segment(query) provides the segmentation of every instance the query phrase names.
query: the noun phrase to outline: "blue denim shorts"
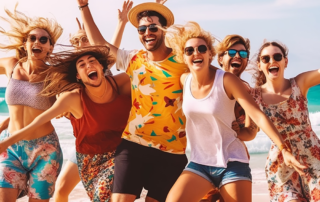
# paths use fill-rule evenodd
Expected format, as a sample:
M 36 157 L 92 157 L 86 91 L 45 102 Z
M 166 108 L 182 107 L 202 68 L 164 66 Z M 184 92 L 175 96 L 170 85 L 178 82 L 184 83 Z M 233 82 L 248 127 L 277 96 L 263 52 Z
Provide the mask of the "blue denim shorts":
M 233 182 L 243 180 L 252 181 L 251 169 L 250 168 L 248 163 L 243 163 L 236 161 L 232 162 L 227 163 L 227 168 L 219 167 L 208 166 L 199 164 L 192 162 L 189 163 L 185 169 L 185 171 L 188 171 L 196 174 L 204 178 L 214 185 L 216 187 L 220 188 L 224 185 Z

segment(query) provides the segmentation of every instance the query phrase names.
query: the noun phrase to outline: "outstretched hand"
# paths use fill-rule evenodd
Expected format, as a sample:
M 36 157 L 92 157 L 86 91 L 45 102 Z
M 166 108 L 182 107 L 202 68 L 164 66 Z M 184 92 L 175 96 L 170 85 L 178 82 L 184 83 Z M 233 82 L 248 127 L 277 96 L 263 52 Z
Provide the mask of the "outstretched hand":
M 298 175 L 304 176 L 305 174 L 304 169 L 308 168 L 306 167 L 308 166 L 305 166 L 299 163 L 291 153 L 286 150 L 282 150 L 282 152 L 284 160 L 285 163 L 288 167 L 293 168 L 300 174 Z
M 133 2 L 129 0 L 125 1 L 124 2 L 122 8 L 122 12 L 119 8 L 118 11 L 118 18 L 119 22 L 125 23 L 129 22 L 128 21 L 127 15 L 130 9 L 132 8 Z
M 83 6 L 89 3 L 87 2 L 90 0 L 77 0 L 79 6 Z
M 164 4 L 167 0 L 155 0 L 156 3 Z

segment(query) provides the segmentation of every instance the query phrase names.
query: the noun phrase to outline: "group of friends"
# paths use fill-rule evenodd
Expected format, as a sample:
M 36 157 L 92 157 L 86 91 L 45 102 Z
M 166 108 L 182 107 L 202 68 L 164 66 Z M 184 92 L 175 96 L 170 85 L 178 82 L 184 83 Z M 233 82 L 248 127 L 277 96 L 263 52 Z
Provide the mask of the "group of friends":
M 147 191 L 146 202 L 196 202 L 201 201 L 252 202 L 252 180 L 248 152 L 244 142 L 254 139 L 260 129 L 264 131 L 272 141 L 265 169 L 270 193 L 270 202 L 295 202 L 320 201 L 320 140 L 311 128 L 306 99 L 308 89 L 320 83 L 320 69 L 302 73 L 291 79 L 284 78 L 284 72 L 288 64 L 288 49 L 284 44 L 274 41 L 264 42 L 249 65 L 250 41 L 239 35 L 228 35 L 214 47 L 215 38 L 195 22 L 189 22 L 184 25 L 174 24 L 174 15 L 164 4 L 165 0 L 143 3 L 132 7 L 132 1 L 125 1 L 118 17 L 118 26 L 111 42 L 105 40 L 96 25 L 90 12 L 88 0 L 77 0 L 84 27 L 79 22 L 79 31 L 69 40 L 75 49 L 53 53 L 54 46 L 62 33 L 62 28 L 55 20 L 41 17 L 31 18 L 16 10 L 12 12 L 6 10 L 8 17 L 0 17 L 11 25 L 10 31 L 0 30 L 1 34 L 10 38 L 11 44 L 0 45 L 1 49 L 16 50 L 16 57 L 0 58 L 0 72 L 9 78 L 5 99 L 9 108 L 9 118 L 2 123 L 0 139 L 0 202 L 11 202 L 27 194 L 30 201 L 48 201 L 53 195 L 56 202 L 68 201 L 68 195 L 81 179 L 91 201 L 133 202 L 139 196 L 144 187 Z M 63 158 L 58 137 L 50 120 L 61 115 L 70 118 L 76 140 L 74 155 L 61 172 Z M 129 20 L 136 28 L 144 50 L 125 50 L 119 49 L 125 26 Z M 241 74 L 248 66 L 253 70 L 256 82 L 254 88 L 241 79 Z M 123 72 L 113 76 L 109 69 L 114 65 Z M 185 154 L 187 138 L 190 144 L 191 154 L 188 160 Z M 221 68 L 210 65 L 215 56 Z

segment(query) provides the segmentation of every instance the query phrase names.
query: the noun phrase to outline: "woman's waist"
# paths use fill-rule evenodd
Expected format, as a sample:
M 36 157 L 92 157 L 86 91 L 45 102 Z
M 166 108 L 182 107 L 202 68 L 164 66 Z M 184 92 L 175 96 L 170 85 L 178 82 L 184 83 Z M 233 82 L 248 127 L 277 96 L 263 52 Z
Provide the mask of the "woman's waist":
M 24 140 L 30 140 L 35 139 L 46 136 L 47 135 L 54 131 L 54 128 L 50 121 L 38 127 L 34 130 L 32 132 L 33 136 L 27 139 Z M 22 129 L 28 125 L 27 122 L 23 122 L 23 120 L 17 120 L 13 118 L 10 117 L 10 121 L 8 127 L 8 132 L 11 134 Z

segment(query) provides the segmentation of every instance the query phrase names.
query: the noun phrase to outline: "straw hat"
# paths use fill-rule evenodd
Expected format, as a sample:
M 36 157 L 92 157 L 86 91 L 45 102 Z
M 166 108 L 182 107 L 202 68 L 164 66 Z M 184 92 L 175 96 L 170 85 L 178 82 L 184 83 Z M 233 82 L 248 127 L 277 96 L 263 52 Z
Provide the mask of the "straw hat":
M 155 11 L 162 15 L 167 21 L 167 27 L 168 27 L 174 24 L 174 16 L 172 12 L 165 6 L 162 4 L 154 2 L 147 2 L 149 3 L 145 3 L 139 4 L 131 9 L 128 14 L 128 18 L 129 20 L 134 26 L 138 28 L 139 24 L 137 17 L 138 14 L 144 11 Z

